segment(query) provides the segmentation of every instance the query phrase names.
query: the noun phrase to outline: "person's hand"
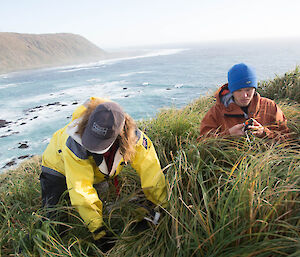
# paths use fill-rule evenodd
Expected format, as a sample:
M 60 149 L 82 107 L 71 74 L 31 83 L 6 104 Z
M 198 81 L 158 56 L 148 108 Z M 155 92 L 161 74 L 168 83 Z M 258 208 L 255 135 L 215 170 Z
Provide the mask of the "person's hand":
M 134 214 L 137 221 L 139 222 L 143 220 L 145 216 L 147 216 L 149 214 L 149 210 L 146 208 L 141 206 L 139 207 L 134 210 Z
M 134 222 L 132 226 L 132 229 L 137 232 L 141 232 L 151 227 L 151 223 L 156 226 L 157 225 L 158 225 L 160 217 L 161 217 L 161 213 L 159 212 L 159 208 L 157 207 L 154 209 L 149 209 L 145 207 L 140 207 L 136 209 L 135 208 L 135 213 L 137 222 Z
M 240 124 L 238 124 L 234 126 L 229 129 L 229 134 L 233 136 L 240 136 L 245 135 L 245 133 L 243 129 L 244 128 L 244 124 L 242 123 Z
M 249 125 L 249 128 L 252 132 L 252 134 L 259 137 L 263 137 L 265 134 L 264 127 L 258 122 L 254 119 L 253 118 L 253 123 L 250 127 Z
M 102 227 L 98 230 L 102 229 L 100 230 L 103 230 L 98 233 L 93 233 L 93 236 L 94 240 L 98 240 L 102 238 L 106 235 L 107 231 L 106 233 L 106 230 Z

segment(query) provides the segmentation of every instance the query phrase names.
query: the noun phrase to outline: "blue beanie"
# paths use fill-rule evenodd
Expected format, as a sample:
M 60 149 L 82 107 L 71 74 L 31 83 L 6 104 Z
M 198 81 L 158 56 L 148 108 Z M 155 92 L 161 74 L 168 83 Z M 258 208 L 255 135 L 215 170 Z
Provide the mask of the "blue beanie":
M 233 66 L 228 72 L 228 88 L 231 93 L 242 88 L 251 87 L 257 88 L 257 80 L 255 70 L 251 67 L 243 63 L 241 63 Z

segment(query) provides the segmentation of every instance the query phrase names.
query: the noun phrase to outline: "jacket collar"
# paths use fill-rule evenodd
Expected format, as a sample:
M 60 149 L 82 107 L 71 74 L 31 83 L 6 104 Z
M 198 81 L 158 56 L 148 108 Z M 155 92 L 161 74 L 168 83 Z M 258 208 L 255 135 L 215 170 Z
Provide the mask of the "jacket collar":
M 66 130 L 67 134 L 71 137 L 79 144 L 82 146 L 83 146 L 82 144 L 82 140 L 79 134 L 77 133 L 76 133 L 78 129 L 78 125 L 82 119 L 81 117 L 79 118 L 78 118 L 72 121 L 68 126 Z
M 118 148 L 114 156 L 114 159 L 113 164 L 111 170 L 112 171 L 108 171 L 108 167 L 106 162 L 104 158 L 103 160 L 99 166 L 99 171 L 105 175 L 110 176 L 110 177 L 115 175 L 117 168 L 119 165 L 123 157 L 120 152 L 120 149 Z
M 91 153 L 95 161 L 99 168 L 100 172 L 107 176 L 113 176 L 115 173 L 117 168 L 123 157 L 120 152 L 120 149 L 118 148 L 115 154 L 113 163 L 112 168 L 110 172 L 108 170 L 107 164 L 104 158 L 100 155 Z M 81 117 L 77 119 L 76 119 L 69 124 L 66 131 L 69 136 L 73 139 L 79 144 L 83 147 L 82 142 L 82 140 L 79 134 L 75 133 L 78 129 L 78 125 L 80 122 L 82 118 Z M 99 160 L 100 160 L 98 164 L 97 160 L 97 156 L 101 156 Z

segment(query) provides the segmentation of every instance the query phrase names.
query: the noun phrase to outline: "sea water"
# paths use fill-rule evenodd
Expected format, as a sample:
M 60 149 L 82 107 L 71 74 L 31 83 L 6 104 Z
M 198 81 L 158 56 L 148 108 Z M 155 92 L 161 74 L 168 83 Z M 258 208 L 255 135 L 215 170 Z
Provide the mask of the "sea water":
M 91 96 L 105 97 L 117 102 L 136 120 L 152 118 L 162 108 L 174 107 L 180 108 L 200 97 L 214 92 L 218 87 L 227 82 L 227 71 L 234 64 L 244 62 L 255 67 L 260 81 L 270 79 L 294 69 L 300 62 L 300 40 L 285 41 L 196 44 L 158 47 L 144 49 L 145 54 L 133 57 L 100 61 L 95 63 L 11 73 L 0 75 L 0 106 L 1 110 L 0 119 L 7 122 L 5 126 L 0 128 L 0 167 L 3 171 L 6 164 L 12 161 L 16 164 L 28 156 L 42 154 L 54 132 L 68 123 L 74 109 L 85 101 Z

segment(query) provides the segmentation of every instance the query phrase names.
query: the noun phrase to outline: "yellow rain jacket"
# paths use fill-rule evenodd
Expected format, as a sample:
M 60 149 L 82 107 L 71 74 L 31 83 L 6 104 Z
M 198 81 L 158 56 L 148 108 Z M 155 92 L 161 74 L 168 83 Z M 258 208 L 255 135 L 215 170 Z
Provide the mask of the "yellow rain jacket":
M 43 168 L 50 173 L 53 172 L 58 172 L 62 174 L 66 177 L 66 182 L 69 192 L 71 203 L 76 208 L 92 233 L 103 225 L 102 210 L 102 203 L 93 185 L 119 174 L 125 163 L 119 151 L 115 154 L 113 165 L 109 174 L 105 160 L 102 155 L 89 153 L 81 144 L 81 138 L 75 133 L 76 129 L 76 125 L 81 116 L 86 109 L 86 104 L 78 107 L 73 114 L 71 122 L 63 128 L 55 132 L 49 144 L 43 154 L 42 161 Z M 136 146 L 136 153 L 130 164 L 137 172 L 141 180 L 142 189 L 148 200 L 158 205 L 166 206 L 166 187 L 165 178 L 163 173 L 154 147 L 150 139 L 142 131 L 138 130 L 136 132 L 138 139 Z M 109 100 L 91 97 L 88 101 L 100 100 L 107 101 Z

